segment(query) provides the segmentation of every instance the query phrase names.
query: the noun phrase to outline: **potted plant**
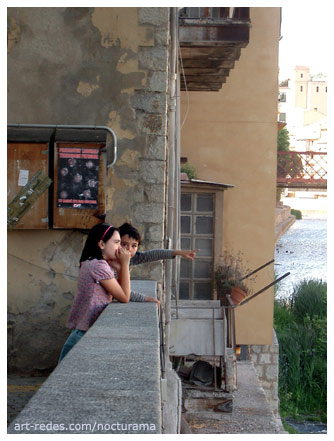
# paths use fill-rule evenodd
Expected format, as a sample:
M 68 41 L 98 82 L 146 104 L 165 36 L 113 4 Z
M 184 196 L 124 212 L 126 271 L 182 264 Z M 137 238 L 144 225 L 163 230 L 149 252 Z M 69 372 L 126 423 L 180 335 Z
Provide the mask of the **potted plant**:
M 218 298 L 223 301 L 225 305 L 229 305 L 227 299 L 227 295 L 231 295 L 232 302 L 236 305 L 240 304 L 245 298 L 251 294 L 251 290 L 246 285 L 243 280 L 249 272 L 249 269 L 245 268 L 242 259 L 241 253 L 234 254 L 225 252 L 219 264 L 215 268 L 214 274 L 215 286 L 217 292 Z

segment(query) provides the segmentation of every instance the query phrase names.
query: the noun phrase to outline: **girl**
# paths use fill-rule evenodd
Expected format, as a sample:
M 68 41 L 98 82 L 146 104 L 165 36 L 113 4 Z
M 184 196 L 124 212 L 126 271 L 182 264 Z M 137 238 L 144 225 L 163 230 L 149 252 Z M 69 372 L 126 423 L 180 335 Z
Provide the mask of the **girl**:
M 129 265 L 131 256 L 129 251 L 121 248 L 120 243 L 121 243 L 119 229 L 107 224 L 97 224 L 89 232 L 80 260 L 79 276 L 77 292 L 73 302 L 69 318 L 66 326 L 73 330 L 64 345 L 59 360 L 60 362 L 69 351 L 80 339 L 93 324 L 105 308 L 114 298 L 123 303 L 128 303 L 130 298 L 130 280 Z M 114 276 L 114 269 L 111 267 L 116 264 L 119 271 L 117 280 Z

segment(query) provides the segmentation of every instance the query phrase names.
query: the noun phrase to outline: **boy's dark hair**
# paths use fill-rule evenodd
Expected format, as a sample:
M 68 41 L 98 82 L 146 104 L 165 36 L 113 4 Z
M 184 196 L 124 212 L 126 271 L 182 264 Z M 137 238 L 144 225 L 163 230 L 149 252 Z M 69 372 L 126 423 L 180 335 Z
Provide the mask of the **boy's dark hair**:
M 115 231 L 119 231 L 119 229 L 108 224 L 103 223 L 99 223 L 91 228 L 88 235 L 87 239 L 80 258 L 80 265 L 83 261 L 95 259 L 101 260 L 103 259 L 101 250 L 97 243 L 102 239 L 105 243 L 111 238 Z
M 135 239 L 138 243 L 138 246 L 141 242 L 141 236 L 138 230 L 130 224 L 128 223 L 123 223 L 119 228 L 120 235 L 121 237 L 127 235 L 131 238 Z

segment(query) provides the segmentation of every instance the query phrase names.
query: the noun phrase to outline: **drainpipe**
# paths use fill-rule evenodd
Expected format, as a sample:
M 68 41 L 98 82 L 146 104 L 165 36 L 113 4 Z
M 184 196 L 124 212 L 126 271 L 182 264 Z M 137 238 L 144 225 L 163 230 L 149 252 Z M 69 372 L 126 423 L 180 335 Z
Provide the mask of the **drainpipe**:
M 22 124 L 16 123 L 18 124 L 8 124 L 7 127 L 14 128 L 34 128 L 53 129 L 57 130 L 58 129 L 73 129 L 100 130 L 105 131 L 112 136 L 113 140 L 114 148 L 114 153 L 112 162 L 109 164 L 107 164 L 107 168 L 111 168 L 116 163 L 117 157 L 117 138 L 113 130 L 106 126 L 81 125 L 51 125 L 45 124 L 47 125 L 41 124 Z M 108 151 L 108 144 L 107 146 L 106 145 Z
M 181 194 L 180 171 L 180 159 L 181 155 L 180 134 L 180 77 L 178 71 L 178 63 L 176 63 L 177 72 L 176 93 L 176 124 L 175 143 L 176 141 L 175 150 L 175 217 L 174 238 L 173 249 L 181 249 L 180 238 L 180 232 Z M 179 281 L 180 265 L 180 259 L 174 259 L 174 267 L 173 290 L 176 295 L 176 302 L 178 298 Z M 177 48 L 178 46 L 178 40 L 177 42 Z
M 170 8 L 170 14 L 171 54 L 169 86 L 170 93 L 168 121 L 168 179 L 167 177 L 168 192 L 167 234 L 168 247 L 175 244 L 175 236 L 176 234 L 174 222 L 175 218 L 175 186 L 176 172 L 175 168 L 176 132 L 176 89 L 177 67 L 177 8 Z M 167 260 L 166 277 L 165 315 L 165 328 L 164 351 L 165 369 L 172 367 L 169 358 L 169 333 L 171 317 L 171 299 L 173 267 L 173 260 Z M 163 378 L 166 372 L 163 372 Z

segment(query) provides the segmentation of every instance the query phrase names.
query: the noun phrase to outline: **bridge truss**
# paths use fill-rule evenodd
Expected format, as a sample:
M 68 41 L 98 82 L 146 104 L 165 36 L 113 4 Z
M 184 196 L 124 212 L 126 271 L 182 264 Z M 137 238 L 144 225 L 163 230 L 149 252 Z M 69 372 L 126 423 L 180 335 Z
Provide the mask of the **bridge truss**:
M 308 151 L 304 152 L 288 151 L 278 151 L 277 166 L 277 187 L 284 187 L 306 188 L 319 189 L 327 189 L 327 152 L 316 152 Z

